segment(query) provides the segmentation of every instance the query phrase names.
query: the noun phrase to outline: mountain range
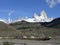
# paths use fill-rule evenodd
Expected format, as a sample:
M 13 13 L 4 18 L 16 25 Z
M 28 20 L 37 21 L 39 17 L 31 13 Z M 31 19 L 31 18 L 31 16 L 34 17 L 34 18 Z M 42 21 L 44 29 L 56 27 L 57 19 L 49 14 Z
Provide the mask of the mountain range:
M 27 22 L 33 22 L 31 23 L 40 22 L 49 22 L 53 20 L 55 18 L 48 18 L 46 13 L 43 9 L 39 15 L 38 16 L 35 12 L 32 18 L 27 18 L 29 17 L 23 18 L 19 18 L 16 20 L 12 22 L 22 21 L 23 20 Z
M 34 35 L 41 36 L 42 34 L 50 36 L 60 36 L 60 18 L 57 18 L 55 19 L 50 22 L 39 22 L 33 23 L 24 21 L 24 20 L 13 23 L 10 23 L 9 25 L 16 29 L 18 31 L 19 29 L 21 33 L 22 32 L 23 35 Z
M 36 22 L 49 22 L 53 20 L 55 18 L 48 18 L 46 13 L 43 9 L 39 15 L 38 16 L 35 12 L 32 18 L 24 17 L 26 18 L 19 18 L 12 20 L 9 15 L 8 19 L 9 20 L 7 20 L 3 18 L 4 19 L 0 18 L 0 22 L 1 21 L 5 23 L 12 23 L 24 20 L 24 21 L 29 22 L 35 23 Z
M 10 22 L 10 17 L 9 19 L 9 23 L 7 23 L 3 20 L 0 21 L 0 36 L 4 36 L 2 37 L 6 36 L 4 37 L 8 36 L 10 37 L 13 36 L 17 36 L 24 35 L 29 36 L 33 35 L 36 36 L 40 36 L 45 35 L 54 37 L 52 36 L 60 36 L 60 17 L 58 18 L 52 19 L 54 18 L 48 18 L 45 12 L 46 11 L 42 11 L 39 17 L 35 12 L 33 18 L 24 18 L 26 19 L 22 18 L 24 19 L 19 19 L 12 22 Z

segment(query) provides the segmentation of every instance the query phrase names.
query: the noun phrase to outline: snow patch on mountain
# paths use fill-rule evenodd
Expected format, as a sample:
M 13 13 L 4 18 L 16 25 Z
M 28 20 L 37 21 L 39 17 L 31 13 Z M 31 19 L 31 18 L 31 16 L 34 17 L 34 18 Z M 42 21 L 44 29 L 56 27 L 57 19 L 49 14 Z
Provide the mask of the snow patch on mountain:
M 2 18 L 0 18 L 0 21 L 6 23 L 7 23 L 6 19 Z
M 43 9 L 43 12 L 42 10 L 39 16 L 35 13 L 34 12 L 33 18 L 24 18 L 16 20 L 15 21 L 15 22 L 25 20 L 23 21 L 32 22 L 49 22 L 53 20 L 53 18 L 48 18 L 46 13 Z
M 39 14 L 39 16 L 35 13 L 34 12 L 33 18 L 27 18 L 29 17 L 23 18 L 19 18 L 13 21 L 9 18 L 9 20 L 7 22 L 6 19 L 0 19 L 0 21 L 7 23 L 12 23 L 24 20 L 24 21 L 29 22 L 33 22 L 31 23 L 36 22 L 49 22 L 53 20 L 55 18 L 48 18 L 46 12 L 44 10 L 40 12 L 42 13 Z

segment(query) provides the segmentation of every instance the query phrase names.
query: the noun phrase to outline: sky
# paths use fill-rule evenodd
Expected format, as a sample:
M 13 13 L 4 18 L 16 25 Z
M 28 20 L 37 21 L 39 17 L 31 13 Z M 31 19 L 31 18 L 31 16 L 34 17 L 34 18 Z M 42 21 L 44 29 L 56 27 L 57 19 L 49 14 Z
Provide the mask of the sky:
M 27 17 L 32 18 L 34 13 L 38 14 L 38 16 L 43 9 L 47 14 L 47 15 L 50 19 L 50 17 L 56 18 L 60 17 L 60 0 L 0 0 L 0 18 L 4 18 L 8 20 L 9 15 L 11 19 L 14 20 L 14 19 Z

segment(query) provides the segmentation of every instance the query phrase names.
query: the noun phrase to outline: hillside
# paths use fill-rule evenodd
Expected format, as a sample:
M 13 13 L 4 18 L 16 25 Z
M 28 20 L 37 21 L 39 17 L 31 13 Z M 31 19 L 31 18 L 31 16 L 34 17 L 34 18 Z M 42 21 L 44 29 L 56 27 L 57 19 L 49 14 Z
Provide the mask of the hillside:
M 5 23 L 0 21 L 0 36 L 4 36 L 3 37 L 9 36 L 9 37 L 17 35 L 19 33 L 20 35 L 20 31 L 16 31 L 14 28 L 9 25 Z
M 60 18 L 57 18 L 52 21 L 47 23 L 48 22 L 41 23 L 43 22 L 31 23 L 25 21 L 21 21 L 9 24 L 7 24 L 3 22 L 0 21 L 0 36 L 4 36 L 2 37 L 6 36 L 4 37 L 9 36 L 9 37 L 16 36 L 25 35 L 29 36 L 33 35 L 38 36 L 48 35 L 49 36 L 60 36 Z
M 54 28 L 60 29 L 60 18 L 57 18 L 52 21 L 48 23 L 47 22 L 43 23 L 40 23 L 43 25 L 47 27 Z
M 48 22 L 40 23 L 42 22 L 35 23 L 31 23 L 24 21 L 22 21 L 9 24 L 17 30 L 19 30 L 25 35 L 34 35 L 41 36 L 43 33 L 43 35 L 47 35 L 50 36 L 48 35 L 53 36 L 60 36 L 60 18 L 57 18 L 52 21 L 47 23 Z

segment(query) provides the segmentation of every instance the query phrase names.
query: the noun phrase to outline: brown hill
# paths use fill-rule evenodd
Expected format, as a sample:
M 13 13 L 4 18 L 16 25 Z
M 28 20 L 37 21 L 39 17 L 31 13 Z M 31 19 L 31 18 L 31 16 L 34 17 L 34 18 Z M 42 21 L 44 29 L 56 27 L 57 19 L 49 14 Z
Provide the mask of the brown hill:
M 53 21 L 47 23 L 47 22 L 42 23 L 42 22 L 35 23 L 31 23 L 24 21 L 22 21 L 9 24 L 17 30 L 19 30 L 25 35 L 36 35 L 41 36 L 42 34 L 50 36 L 60 36 L 60 27 L 59 29 L 60 25 L 59 21 L 60 23 L 60 18 L 56 18 L 58 19 L 54 19 Z
M 19 33 L 20 35 L 20 31 L 15 30 L 14 28 L 9 25 L 5 23 L 0 21 L 0 37 L 3 36 L 3 37 L 6 36 L 4 37 L 9 36 L 14 36 L 18 34 Z

